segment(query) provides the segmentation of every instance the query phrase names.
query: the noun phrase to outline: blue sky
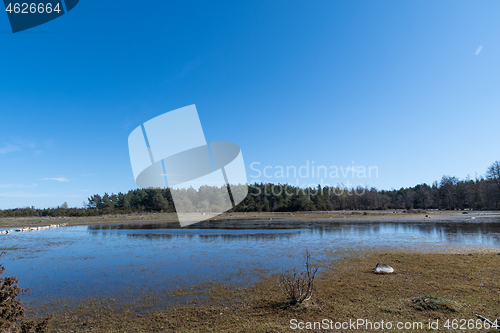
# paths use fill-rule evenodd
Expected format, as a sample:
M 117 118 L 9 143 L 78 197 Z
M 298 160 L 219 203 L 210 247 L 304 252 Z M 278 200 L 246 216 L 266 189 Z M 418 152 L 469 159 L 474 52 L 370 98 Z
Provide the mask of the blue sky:
M 500 3 L 496 1 L 220 1 L 152 1 L 148 2 L 83 0 L 70 12 L 50 23 L 12 35 L 6 14 L 0 14 L 1 61 L 0 79 L 0 209 L 29 206 L 54 207 L 66 201 L 71 206 L 81 206 L 91 194 L 125 192 L 136 187 L 129 160 L 127 138 L 131 131 L 142 123 L 165 112 L 195 103 L 208 141 L 227 141 L 237 143 L 242 149 L 249 181 L 287 182 L 301 185 L 320 182 L 321 178 L 309 176 L 305 179 L 256 177 L 258 173 L 250 168 L 277 167 L 315 165 L 346 167 L 353 166 L 378 167 L 378 177 L 324 179 L 323 183 L 358 183 L 383 189 L 406 187 L 438 180 L 444 175 L 463 177 L 483 174 L 492 162 L 500 159 L 500 93 L 500 22 L 498 18 Z

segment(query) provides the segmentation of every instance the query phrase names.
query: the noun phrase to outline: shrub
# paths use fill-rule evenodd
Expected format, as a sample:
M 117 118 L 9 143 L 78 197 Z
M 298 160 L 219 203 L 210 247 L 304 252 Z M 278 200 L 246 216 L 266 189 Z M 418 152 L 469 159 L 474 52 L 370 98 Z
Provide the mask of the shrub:
M 294 268 L 292 272 L 282 274 L 279 278 L 278 283 L 281 290 L 285 295 L 291 305 L 299 304 L 310 299 L 313 293 L 315 276 L 318 270 L 318 267 L 312 267 L 311 262 L 311 254 L 306 250 L 306 260 L 305 264 L 306 268 L 306 272 L 299 272 Z
M 31 320 L 27 321 L 23 321 L 25 314 L 25 309 L 20 299 L 16 298 L 22 293 L 30 290 L 18 287 L 18 279 L 15 277 L 1 277 L 5 270 L 4 266 L 0 263 L 0 333 L 19 333 L 42 332 L 47 332 L 47 326 L 50 316 L 40 321 L 35 321 Z M 0 257 L 6 253 L 4 252 L 0 252 Z
M 17 298 L 20 293 L 30 291 L 27 289 L 22 289 L 17 285 L 18 281 L 16 277 L 3 277 L 1 276 L 5 270 L 4 266 L 0 264 L 0 332 L 16 332 L 16 323 L 24 317 L 25 313 L 25 309 L 21 301 Z M 0 256 L 6 254 L 3 251 Z

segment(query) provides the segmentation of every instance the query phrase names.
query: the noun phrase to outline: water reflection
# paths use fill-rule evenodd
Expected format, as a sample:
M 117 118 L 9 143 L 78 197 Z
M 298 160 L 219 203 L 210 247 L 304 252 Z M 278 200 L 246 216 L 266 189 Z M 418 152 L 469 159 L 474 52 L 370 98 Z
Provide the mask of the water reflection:
M 452 244 L 500 245 L 500 223 L 487 223 L 483 224 L 475 223 L 393 223 L 332 223 L 326 227 L 306 229 L 269 229 L 265 230 L 239 229 L 164 229 L 165 225 L 161 223 L 147 224 L 88 225 L 89 234 L 96 236 L 107 236 L 140 238 L 150 240 L 164 240 L 181 239 L 197 241 L 219 240 L 225 242 L 232 242 L 238 240 L 253 240 L 257 241 L 274 240 L 288 240 L 300 237 L 324 237 L 345 239 L 374 240 L 373 236 L 379 241 L 389 241 L 378 238 L 386 236 L 395 239 L 417 240 L 421 242 L 437 241 L 448 242 Z M 126 233 L 128 230 L 139 230 L 143 232 Z M 144 232 L 144 230 L 154 230 L 154 233 L 150 232 Z
M 230 242 L 240 240 L 248 240 L 257 241 L 272 240 L 283 239 L 281 240 L 289 239 L 293 237 L 293 232 L 288 232 L 286 233 L 268 233 L 246 234 L 208 234 L 206 235 L 202 234 L 198 235 L 192 234 L 161 234 L 141 233 L 127 234 L 127 237 L 139 238 L 153 241 L 154 240 L 169 240 L 182 238 L 186 238 L 192 241 L 200 241 L 204 242 L 218 240 L 216 241 Z M 296 230 L 294 233 L 299 234 Z
M 121 223 L 107 224 L 89 225 L 87 228 L 90 230 L 106 230 L 127 229 L 125 230 L 134 229 L 139 229 L 143 230 L 154 229 L 163 229 L 175 227 L 176 228 L 180 228 L 180 224 L 176 222 L 155 222 L 153 223 Z

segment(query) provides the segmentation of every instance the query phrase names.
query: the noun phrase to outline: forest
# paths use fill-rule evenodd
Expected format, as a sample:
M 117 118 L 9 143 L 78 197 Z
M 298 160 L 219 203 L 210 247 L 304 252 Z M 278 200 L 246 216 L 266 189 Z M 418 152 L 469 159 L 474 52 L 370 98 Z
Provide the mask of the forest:
M 444 176 L 430 185 L 424 183 L 413 187 L 390 190 L 378 190 L 374 188 L 356 188 L 328 187 L 304 188 L 296 187 L 285 184 L 252 184 L 248 186 L 248 195 L 240 204 L 232 208 L 229 212 L 260 212 L 353 210 L 419 209 L 424 210 L 432 209 L 447 210 L 500 210 L 500 161 L 496 161 L 488 168 L 485 176 L 462 179 L 451 176 Z M 69 208 L 66 203 L 56 208 L 39 209 L 31 207 L 0 210 L 0 217 L 23 217 L 93 216 L 107 214 L 120 214 L 150 212 L 176 212 L 170 188 L 162 189 L 147 188 L 131 190 L 127 193 L 95 195 L 90 197 L 83 208 Z M 177 193 L 190 202 L 190 211 L 204 211 L 209 204 L 213 207 L 228 205 L 220 194 L 221 188 L 204 186 L 199 189 L 177 190 L 183 193 Z

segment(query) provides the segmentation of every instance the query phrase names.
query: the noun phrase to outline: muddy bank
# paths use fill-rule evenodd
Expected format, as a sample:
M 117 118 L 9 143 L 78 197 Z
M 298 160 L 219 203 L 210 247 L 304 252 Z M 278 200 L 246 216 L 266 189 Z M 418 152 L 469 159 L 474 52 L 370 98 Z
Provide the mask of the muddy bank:
M 360 215 L 338 215 L 321 212 L 322 213 L 304 213 L 300 214 L 290 213 L 275 215 L 267 214 L 266 218 L 261 215 L 253 214 L 243 218 L 241 214 L 230 216 L 224 216 L 200 222 L 184 227 L 188 229 L 293 229 L 326 228 L 345 224 L 360 223 L 399 223 L 403 222 L 416 223 L 500 223 L 500 213 L 491 212 L 471 213 L 464 214 L 460 213 L 445 214 L 441 213 L 415 214 L 400 214 Z M 180 224 L 175 221 L 141 221 L 125 223 L 116 222 L 109 228 L 133 228 L 133 224 L 139 228 L 180 228 Z M 103 225 L 110 224 L 104 222 Z
M 404 222 L 465 223 L 489 223 L 500 222 L 500 212 L 446 211 L 431 211 L 423 213 L 406 213 L 402 211 L 340 211 L 318 212 L 290 212 L 244 213 L 226 213 L 211 219 L 188 226 L 187 228 L 204 229 L 210 228 L 219 229 L 282 229 L 305 228 L 326 227 L 332 223 L 351 223 Z M 10 228 L 48 226 L 55 223 L 64 223 L 68 226 L 110 224 L 156 224 L 161 223 L 164 228 L 181 228 L 175 213 L 148 213 L 145 214 L 107 215 L 91 217 L 8 218 L 0 219 L 0 228 Z
M 336 218 L 332 217 L 326 218 L 272 218 L 260 219 L 256 218 L 252 219 L 222 219 L 203 221 L 193 225 L 188 226 L 187 228 L 202 229 L 208 228 L 219 229 L 293 229 L 308 228 L 327 227 L 333 224 L 368 223 L 393 222 L 413 222 L 436 223 L 491 223 L 500 222 L 500 215 L 493 214 L 483 215 L 479 213 L 478 214 L 450 215 L 436 214 L 438 215 L 427 214 L 403 216 L 387 216 L 377 217 L 373 216 L 367 217 L 350 217 Z M 178 227 L 177 223 L 170 223 L 169 226 L 173 228 Z

